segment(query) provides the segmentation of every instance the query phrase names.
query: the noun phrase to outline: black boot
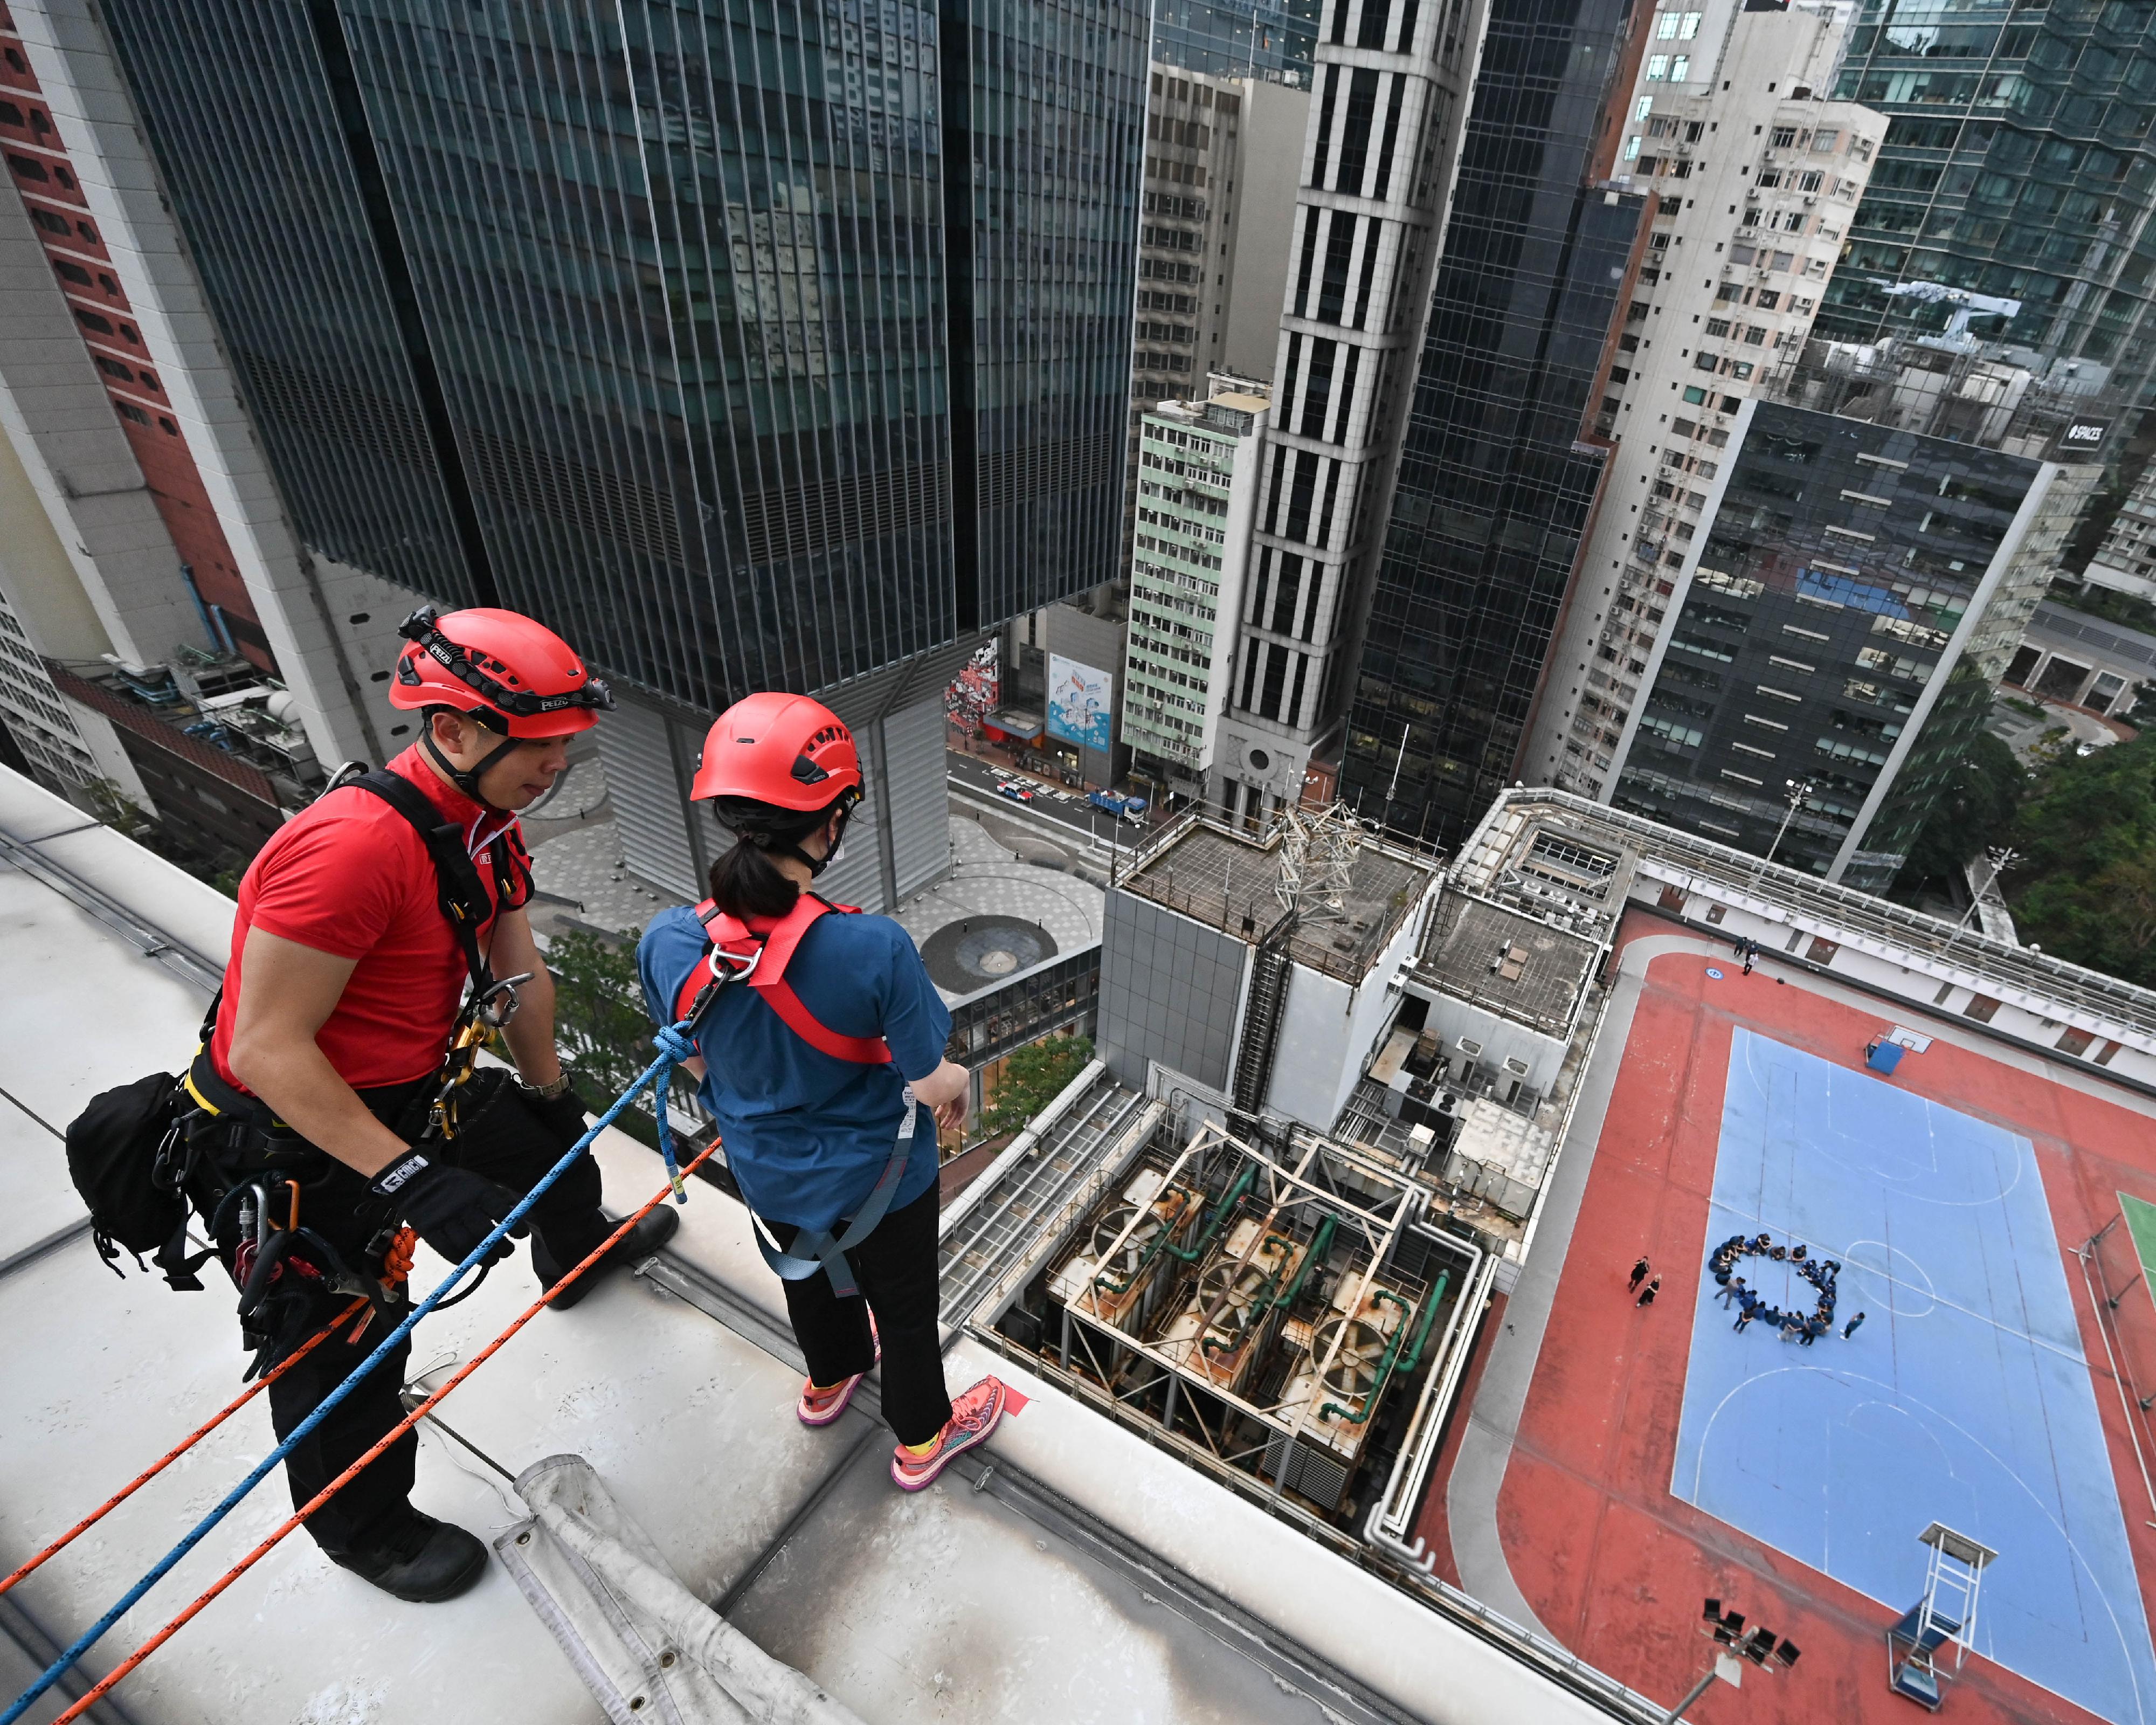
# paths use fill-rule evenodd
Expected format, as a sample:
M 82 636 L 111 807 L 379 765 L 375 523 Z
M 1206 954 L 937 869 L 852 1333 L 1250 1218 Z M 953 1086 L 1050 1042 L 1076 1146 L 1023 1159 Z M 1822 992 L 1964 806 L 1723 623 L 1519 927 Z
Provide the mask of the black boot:
M 412 1603 L 436 1603 L 453 1599 L 475 1585 L 487 1567 L 487 1548 L 480 1540 L 462 1528 L 439 1521 L 408 1507 L 385 1517 L 370 1532 L 364 1544 L 341 1554 L 331 1554 L 332 1561 L 396 1598 Z
M 677 1232 L 679 1215 L 672 1205 L 662 1205 L 648 1214 L 603 1257 L 552 1301 L 552 1308 L 561 1311 L 576 1304 L 589 1293 L 600 1278 L 608 1272 L 638 1262 L 655 1254 Z M 557 1260 L 542 1236 L 535 1235 L 531 1243 L 532 1264 L 543 1287 L 551 1287 L 582 1259 L 583 1254 L 564 1264 Z

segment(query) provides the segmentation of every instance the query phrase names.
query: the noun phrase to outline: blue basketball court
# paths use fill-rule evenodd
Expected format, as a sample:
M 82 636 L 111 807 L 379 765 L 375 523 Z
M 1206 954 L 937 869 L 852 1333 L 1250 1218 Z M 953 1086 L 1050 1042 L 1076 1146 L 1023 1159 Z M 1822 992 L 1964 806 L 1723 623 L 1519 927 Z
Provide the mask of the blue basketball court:
M 1765 1232 L 1840 1261 L 1835 1331 L 1805 1348 L 1756 1322 L 1740 1335 L 1702 1264 L 1671 1491 L 1677 1497 L 1901 1613 L 1922 1594 L 1926 1553 L 1916 1536 L 1935 1518 L 1998 1550 L 1983 1582 L 1975 1638 L 1979 1653 L 2112 1722 L 2156 1722 L 2156 1666 L 2114 1478 L 2034 1152 L 2026 1139 L 1917 1096 L 1871 1073 L 1848 1070 L 1739 1028 L 1734 1033 L 1707 1239 Z M 1736 1271 L 1781 1309 L 1809 1313 L 1817 1296 L 1786 1264 L 1747 1255 Z M 1839 1327 L 1861 1309 L 1868 1317 L 1849 1341 Z

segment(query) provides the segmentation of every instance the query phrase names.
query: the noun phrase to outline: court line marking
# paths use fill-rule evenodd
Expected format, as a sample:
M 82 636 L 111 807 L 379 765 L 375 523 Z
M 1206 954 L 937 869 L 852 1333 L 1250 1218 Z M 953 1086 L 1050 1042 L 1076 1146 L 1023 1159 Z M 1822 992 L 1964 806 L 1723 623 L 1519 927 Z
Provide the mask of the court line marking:
M 1869 1163 L 1856 1162 L 1808 1138 L 1804 1147 L 1820 1148 L 1838 1163 L 1893 1187 L 1898 1194 L 1943 1208 L 1975 1208 L 2001 1201 L 2017 1189 L 2033 1163 L 2033 1144 L 2026 1137 L 1919 1094 L 1888 1086 L 1891 1095 L 1917 1102 L 1923 1110 L 1929 1155 L 1929 1178 L 1940 1173 L 1936 1114 L 1943 1113 L 1999 1137 L 2027 1156 L 2017 1155 L 2012 1180 L 1994 1194 L 1966 1200 L 1948 1199 L 1914 1189 L 1927 1175 L 1897 1176 Z M 1755 1063 L 1753 1044 L 1763 1042 L 1817 1062 L 1825 1068 L 1826 1132 L 1845 1145 L 1861 1145 L 1865 1142 L 1834 1122 L 1835 1076 L 1861 1079 L 1864 1076 L 1833 1065 L 1820 1056 L 1739 1025 L 1733 1028 L 1744 1034 L 1745 1076 L 1755 1081 L 1755 1089 L 1763 1103 L 1772 1105 L 1772 1094 Z M 1786 1070 L 1794 1080 L 1795 1069 Z M 1868 1084 L 1884 1081 L 1865 1079 Z
M 2024 1492 L 2040 1514 L 2052 1527 L 2074 1563 L 2087 1574 L 2092 1592 L 2101 1601 L 2117 1640 L 2132 1691 L 2137 1720 L 2147 1720 L 2133 1661 L 2133 1652 L 2106 1589 L 2071 1536 L 2023 1479 L 1975 1435 L 1920 1398 L 1897 1390 L 1893 1385 L 1860 1374 L 1847 1374 L 1850 1381 L 1868 1384 L 1889 1395 L 1899 1395 L 1907 1404 L 1938 1418 L 1945 1426 L 1958 1434 L 1995 1465 L 2003 1474 Z M 1744 1526 L 1709 1509 L 1699 1502 L 1699 1481 L 1707 1444 L 1715 1422 L 1738 1392 L 1764 1378 L 1794 1373 L 1831 1374 L 1839 1369 L 1817 1365 L 1792 1364 L 1757 1373 L 1733 1386 L 1718 1403 L 1699 1435 L 1692 1495 L 1685 1499 L 1691 1507 L 1743 1532 Z M 2093 1712 L 2085 1702 L 2056 1691 L 1991 1652 L 1984 1656 L 2018 1676 L 2076 1707 Z M 1755 1532 L 1749 1536 L 1779 1552 L 1783 1549 Z M 1855 1584 L 1821 1571 L 1861 1594 Z M 1794 1553 L 1783 1553 L 1794 1562 L 1805 1561 Z M 2152 1645 L 2152 1662 L 2156 1662 L 2156 1645 Z M 2127 1545 L 2131 1566 L 2130 1539 Z M 2130 1570 L 2135 1576 L 2138 1589 L 2138 1570 Z
M 2077 1343 L 2071 1348 L 2018 1329 L 1996 1317 L 1959 1303 L 1932 1289 L 1919 1289 L 1917 1286 L 1866 1265 L 1852 1265 L 1845 1255 L 1849 1248 L 1834 1248 L 1832 1253 L 1848 1271 L 1881 1278 L 1892 1288 L 1912 1294 L 1922 1292 L 1933 1301 L 1933 1309 L 1945 1308 L 1994 1328 L 1999 1333 L 2090 1368 L 2087 1355 Z M 1720 1209 L 1752 1224 L 1799 1239 L 1799 1231 L 1765 1216 L 1710 1197 L 1710 1211 Z M 1931 1312 L 1904 1312 L 1890 1306 L 1887 1317 L 1902 1316 L 1918 1322 Z

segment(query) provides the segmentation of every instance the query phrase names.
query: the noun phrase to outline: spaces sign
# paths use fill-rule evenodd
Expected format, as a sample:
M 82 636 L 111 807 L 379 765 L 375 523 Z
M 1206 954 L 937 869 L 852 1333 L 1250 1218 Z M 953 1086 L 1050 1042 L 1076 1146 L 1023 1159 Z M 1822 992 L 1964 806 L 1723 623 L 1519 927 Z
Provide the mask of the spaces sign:
M 2050 459 L 2059 462 L 2085 461 L 2097 459 L 2101 454 L 2111 426 L 2110 418 L 2076 417 L 2069 419 L 2056 435 Z

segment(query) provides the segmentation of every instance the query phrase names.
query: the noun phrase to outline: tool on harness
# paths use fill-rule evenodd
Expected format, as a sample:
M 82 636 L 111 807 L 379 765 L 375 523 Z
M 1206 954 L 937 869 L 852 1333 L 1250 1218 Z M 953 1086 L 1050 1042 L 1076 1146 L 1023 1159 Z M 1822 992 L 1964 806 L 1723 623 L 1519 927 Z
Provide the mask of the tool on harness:
M 209 1219 L 212 1239 L 223 1240 L 228 1221 L 236 1221 L 229 1271 L 240 1291 L 238 1310 L 244 1345 L 255 1351 L 243 1382 L 271 1368 L 298 1345 L 304 1331 L 318 1326 L 320 1302 L 328 1296 L 360 1296 L 368 1302 L 346 1340 L 355 1343 L 377 1314 L 394 1323 L 409 1303 L 404 1284 L 411 1264 L 408 1250 L 395 1262 L 398 1230 L 383 1228 L 369 1243 L 362 1262 L 382 1266 L 378 1276 L 356 1271 L 331 1242 L 300 1221 L 302 1187 L 297 1178 L 240 1181 L 227 1192 Z M 467 1297 L 477 1284 L 454 1296 Z
M 822 1023 L 785 980 L 785 971 L 809 927 L 824 916 L 860 914 L 858 907 L 839 905 L 804 891 L 785 917 L 740 919 L 721 911 L 707 898 L 694 910 L 706 932 L 707 948 L 677 993 L 675 1017 L 693 1024 L 708 1007 L 715 983 L 744 980 L 793 1033 L 826 1055 L 861 1065 L 889 1065 L 893 1057 L 885 1040 L 849 1035 Z M 892 1151 L 871 1192 L 841 1231 L 803 1230 L 789 1248 L 781 1246 L 762 1219 L 751 1211 L 758 1249 L 769 1266 L 784 1280 L 800 1281 L 824 1271 L 839 1298 L 859 1293 L 846 1253 L 861 1243 L 887 1214 L 910 1160 L 917 1123 L 917 1108 L 910 1084 L 902 1090 L 904 1107 Z

